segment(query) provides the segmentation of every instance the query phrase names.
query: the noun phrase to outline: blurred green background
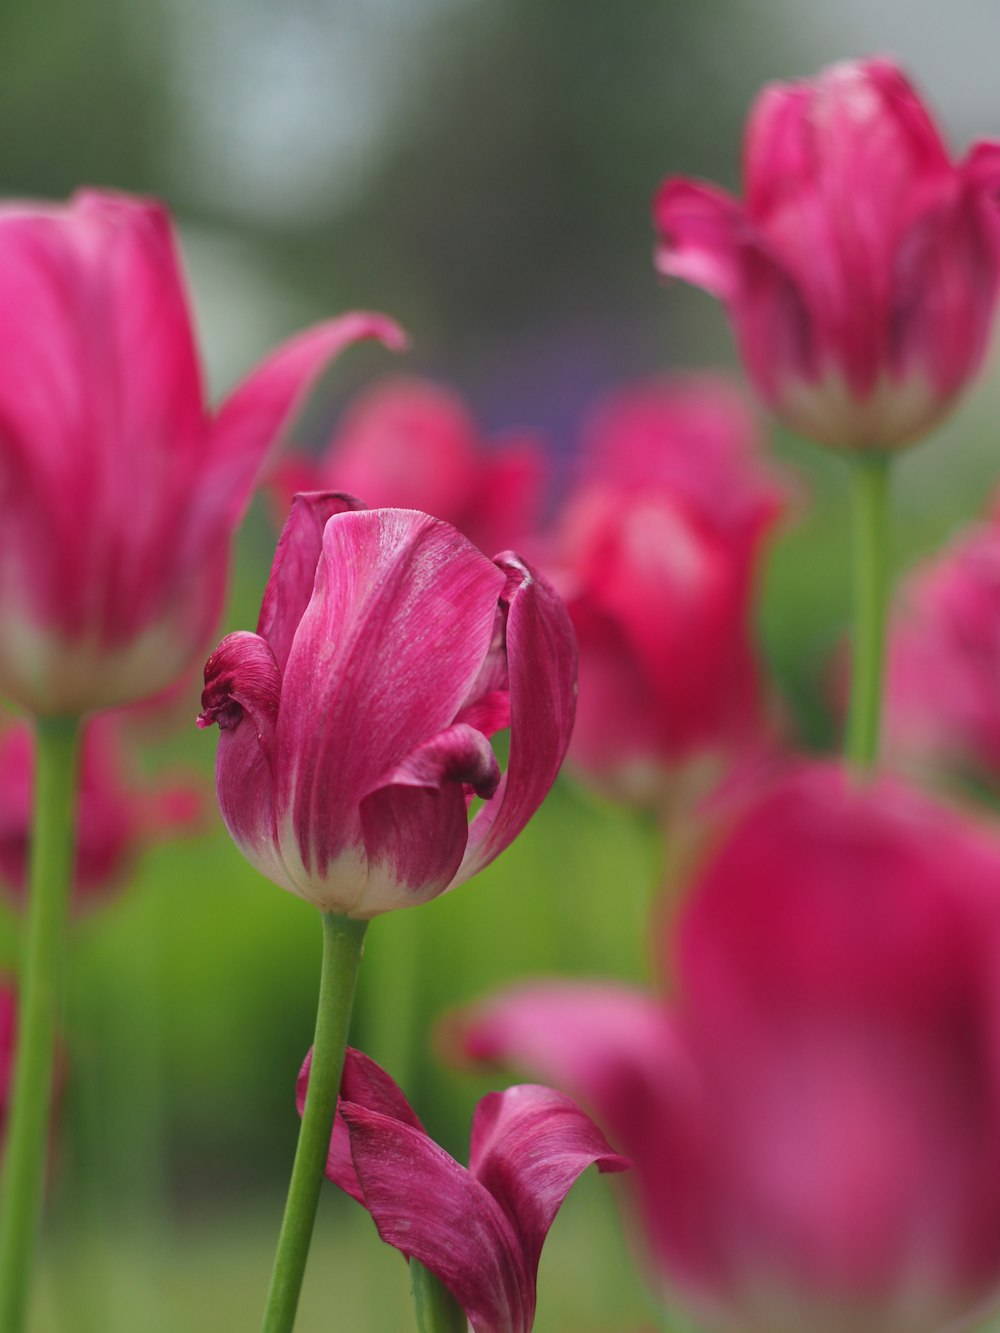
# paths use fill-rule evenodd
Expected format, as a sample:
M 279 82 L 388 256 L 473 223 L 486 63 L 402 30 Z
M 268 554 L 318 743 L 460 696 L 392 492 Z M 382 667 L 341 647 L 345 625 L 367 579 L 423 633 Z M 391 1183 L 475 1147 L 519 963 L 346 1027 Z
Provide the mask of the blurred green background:
M 737 187 L 742 117 L 760 82 L 875 49 L 900 56 L 936 103 L 957 147 L 974 134 L 1000 134 L 995 68 L 1000 12 L 984 0 L 950 4 L 944 41 L 938 4 L 743 5 L 730 0 L 364 0 L 359 4 L 262 0 L 8 1 L 0 9 L 0 192 L 61 198 L 83 182 L 154 193 L 170 201 L 180 221 L 210 381 L 218 393 L 270 345 L 306 322 L 355 305 L 391 311 L 414 335 L 406 367 L 456 383 L 488 427 L 539 426 L 564 465 L 586 407 L 621 379 L 672 367 L 736 363 L 720 309 L 697 292 L 658 284 L 652 272 L 649 197 L 664 174 L 690 171 Z M 253 1329 L 260 1314 L 296 1131 L 294 1077 L 310 1041 L 321 944 L 314 910 L 256 877 L 217 824 L 210 833 L 149 854 L 129 891 L 75 927 L 66 1036 L 66 1083 L 54 1154 L 36 1333 Z M 428 1039 L 439 1014 L 514 977 L 551 972 L 647 979 L 648 914 L 661 858 L 654 830 L 563 779 L 524 837 L 475 883 L 422 909 L 377 921 L 370 932 L 353 1037 L 401 1081 L 430 1129 L 462 1158 L 471 1108 L 487 1083 L 443 1069 Z M 829 659 L 843 635 L 848 593 L 847 495 L 839 461 L 781 438 L 774 448 L 802 476 L 801 501 L 775 545 L 760 587 L 760 645 L 807 745 L 831 745 Z M 571 1197 L 542 1258 L 539 1333 L 623 1333 L 660 1327 L 620 1230 L 608 1180 L 585 1179 Z M 995 483 L 1000 377 L 991 369 L 942 432 L 899 466 L 893 555 L 900 569 L 982 508 Z M 303 1333 L 410 1328 L 405 1265 L 378 1243 L 366 1215 L 326 1190 L 299 1326 Z M 275 538 L 261 504 L 240 536 L 228 628 L 254 625 Z M 318 445 L 353 390 L 391 368 L 386 352 L 364 347 L 348 354 L 310 407 L 299 436 Z M 210 784 L 215 733 L 198 733 L 191 727 L 147 756 L 150 768 L 185 761 Z M 16 965 L 16 920 L 0 918 L 0 965 Z

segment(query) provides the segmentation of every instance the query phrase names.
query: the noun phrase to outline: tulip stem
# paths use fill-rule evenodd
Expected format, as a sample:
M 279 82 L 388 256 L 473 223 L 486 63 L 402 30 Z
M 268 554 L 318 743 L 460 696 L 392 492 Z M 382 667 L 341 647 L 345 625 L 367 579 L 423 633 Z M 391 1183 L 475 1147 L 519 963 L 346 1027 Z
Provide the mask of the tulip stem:
M 878 758 L 889 578 L 888 542 L 889 520 L 889 479 L 890 455 L 875 451 L 862 451 L 852 456 L 854 503 L 854 631 L 851 655 L 852 675 L 849 713 L 845 749 L 847 757 L 859 770 L 866 771 L 874 766 Z
M 323 957 L 311 1070 L 296 1152 L 263 1323 L 263 1333 L 290 1333 L 294 1326 L 336 1110 L 355 989 L 367 923 L 331 913 L 323 913 Z
M 418 1333 L 467 1333 L 468 1321 L 462 1308 L 441 1281 L 419 1262 L 411 1258 L 410 1263 L 411 1288 Z
M 32 1272 L 42 1211 L 55 1063 L 56 1036 L 62 988 L 75 844 L 75 800 L 79 719 L 62 717 L 41 717 L 36 720 L 34 808 L 30 853 L 30 879 L 19 986 L 17 1043 L 0 1204 L 0 1333 L 21 1333 L 26 1324 Z

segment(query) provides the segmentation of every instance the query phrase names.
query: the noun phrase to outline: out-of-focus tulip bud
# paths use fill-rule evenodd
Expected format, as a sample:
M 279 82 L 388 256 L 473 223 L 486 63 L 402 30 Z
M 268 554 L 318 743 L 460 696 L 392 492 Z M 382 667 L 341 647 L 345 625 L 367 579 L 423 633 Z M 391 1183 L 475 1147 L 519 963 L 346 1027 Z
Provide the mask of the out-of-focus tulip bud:
M 745 201 L 739 202 L 714 186 L 688 179 L 668 179 L 655 200 L 659 269 L 703 287 L 726 303 L 745 365 L 760 395 L 782 420 L 809 438 L 847 449 L 892 449 L 908 444 L 932 429 L 976 370 L 988 339 L 1000 277 L 1000 143 L 978 142 L 956 166 L 929 113 L 900 70 L 883 58 L 834 65 L 812 80 L 766 87 L 751 112 L 745 140 Z
M 511 552 L 489 560 L 452 526 L 410 509 L 363 510 L 341 495 L 297 495 L 277 550 L 256 634 L 239 632 L 224 639 L 206 664 L 201 725 L 219 724 L 217 787 L 222 816 L 242 853 L 267 877 L 324 910 L 364 919 L 430 899 L 481 869 L 511 842 L 541 803 L 561 766 L 572 726 L 576 681 L 576 644 L 566 610 L 548 584 Z M 510 726 L 510 761 L 503 778 L 488 737 Z M 469 823 L 469 805 L 476 795 L 486 802 Z
M 207 410 L 187 297 L 168 213 L 155 202 L 88 190 L 64 206 L 18 203 L 0 206 L 0 692 L 37 715 L 78 714 L 145 699 L 170 686 L 210 642 L 222 607 L 231 535 L 245 509 L 259 470 L 313 381 L 345 345 L 365 336 L 400 345 L 400 330 L 383 316 L 354 314 L 313 327 L 279 348 L 213 414 Z

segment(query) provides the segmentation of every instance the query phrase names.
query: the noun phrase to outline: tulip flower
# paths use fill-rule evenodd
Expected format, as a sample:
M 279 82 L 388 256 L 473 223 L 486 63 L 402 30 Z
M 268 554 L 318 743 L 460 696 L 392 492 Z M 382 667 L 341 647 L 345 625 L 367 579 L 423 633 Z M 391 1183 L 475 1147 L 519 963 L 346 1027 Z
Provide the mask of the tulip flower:
M 265 1333 L 289 1333 L 293 1326 L 335 1106 L 367 920 L 384 912 L 422 903 L 471 876 L 502 851 L 522 829 L 550 788 L 565 754 L 573 721 L 577 649 L 566 610 L 546 582 L 510 551 L 490 560 L 449 524 L 410 509 L 365 509 L 349 497 L 316 492 L 296 497 L 278 546 L 256 634 L 241 632 L 226 637 L 206 663 L 201 726 L 218 723 L 217 787 L 221 813 L 238 848 L 266 877 L 317 906 L 323 914 L 324 946 L 315 1046 L 316 1055 L 264 1322 Z M 510 727 L 510 760 L 502 776 L 489 737 Z M 473 799 L 485 802 L 470 820 Z
M 318 493 L 297 496 L 278 547 L 256 634 L 238 632 L 225 638 L 206 664 L 201 725 L 219 724 L 217 787 L 222 815 L 238 848 L 265 876 L 325 911 L 361 919 L 424 902 L 478 872 L 515 838 L 548 791 L 565 754 L 573 722 L 577 648 L 564 607 L 545 581 L 510 552 L 490 561 L 450 525 L 408 509 L 362 509 L 346 497 Z M 510 726 L 510 766 L 503 779 L 488 736 Z M 469 823 L 468 806 L 476 795 L 486 802 Z
M 461 396 L 441 385 L 414 377 L 385 380 L 360 395 L 351 405 L 319 461 L 303 456 L 290 456 L 277 473 L 275 491 L 284 520 L 295 491 L 331 490 L 361 496 L 373 507 L 402 507 L 420 510 L 451 523 L 487 554 L 517 545 L 534 534 L 539 520 L 546 470 L 539 442 L 519 433 L 486 444 Z
M 1000 665 L 1000 531 L 995 522 L 973 526 L 914 573 L 907 584 L 890 640 L 888 715 L 890 747 L 899 757 L 927 766 L 956 767 L 995 782 L 1000 776 L 1000 696 L 996 687 Z
M 73 894 L 78 910 L 100 904 L 128 879 L 143 846 L 196 827 L 202 818 L 203 794 L 190 778 L 141 784 L 130 771 L 119 724 L 104 716 L 88 721 L 84 735 L 79 773 L 78 826 Z M 19 723 L 0 735 L 0 884 L 21 904 L 27 892 L 34 762 L 33 736 L 27 724 Z
M 485 1095 L 473 1115 L 468 1170 L 432 1141 L 397 1085 L 375 1062 L 356 1050 L 347 1050 L 338 1106 L 326 1167 L 327 1177 L 369 1211 L 383 1241 L 420 1263 L 440 1280 L 464 1311 L 475 1333 L 530 1333 L 534 1321 L 538 1262 L 545 1238 L 569 1189 L 583 1171 L 595 1163 L 601 1172 L 623 1172 L 630 1164 L 612 1150 L 599 1129 L 566 1095 L 538 1085 L 521 1085 Z M 298 1104 L 301 1113 L 309 1080 L 311 1054 L 299 1075 Z
M 793 773 L 745 810 L 700 875 L 682 912 L 675 948 L 676 1001 L 614 986 L 540 985 L 502 995 L 463 1020 L 465 1053 L 531 1070 L 580 1099 L 634 1166 L 630 1178 L 654 1282 L 660 1293 L 676 1292 L 708 1327 L 752 1333 L 942 1333 L 967 1319 L 1000 1290 L 1000 966 L 1000 845 L 995 834 L 893 781 L 858 784 L 828 764 Z
M 207 408 L 189 306 L 169 214 L 155 202 L 86 190 L 63 206 L 15 203 L 0 207 L 0 625 L 0 692 L 37 715 L 76 715 L 149 697 L 170 685 L 208 644 L 222 609 L 231 534 L 246 508 L 257 474 L 309 387 L 340 350 L 359 337 L 376 337 L 399 346 L 402 334 L 382 316 L 354 314 L 316 326 L 272 353 L 213 413 Z
M 941 418 L 979 366 L 990 331 L 1000 278 L 1000 143 L 978 142 L 955 164 L 930 114 L 901 71 L 887 59 L 870 59 L 834 65 L 809 81 L 771 85 L 762 92 L 749 117 L 744 148 L 745 198 L 742 202 L 703 182 L 675 177 L 664 184 L 655 200 L 659 270 L 702 286 L 725 303 L 750 377 L 764 400 L 791 427 L 809 438 L 847 449 L 895 449 L 920 438 Z
M 751 636 L 751 601 L 764 543 L 783 507 L 783 488 L 759 458 L 755 424 L 742 398 L 725 379 L 708 375 L 626 388 L 598 407 L 585 430 L 582 477 L 559 517 L 551 572 L 568 605 L 580 646 L 580 695 L 570 758 L 576 769 L 614 798 L 660 810 L 682 809 L 740 758 L 771 743 Z

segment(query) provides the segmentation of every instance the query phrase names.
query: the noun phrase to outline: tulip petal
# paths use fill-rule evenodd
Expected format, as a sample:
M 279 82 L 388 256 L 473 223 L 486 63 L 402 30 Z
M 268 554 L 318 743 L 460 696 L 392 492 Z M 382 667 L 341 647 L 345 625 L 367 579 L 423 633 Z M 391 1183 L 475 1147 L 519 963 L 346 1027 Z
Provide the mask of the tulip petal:
M 577 642 L 564 604 L 545 579 L 511 552 L 496 557 L 496 565 L 509 576 L 503 600 L 507 603 L 506 648 L 511 714 L 510 763 L 496 795 L 477 813 L 470 831 L 468 851 L 458 875 L 463 882 L 489 863 L 520 833 L 553 784 L 569 745 L 575 710 L 577 666 Z
M 296 630 L 312 596 L 316 570 L 322 550 L 323 533 L 327 520 L 335 514 L 363 508 L 361 501 L 339 493 L 316 492 L 295 495 L 277 546 L 262 604 L 257 632 L 269 645 L 280 671 L 284 670 Z
M 545 1237 L 570 1188 L 583 1171 L 595 1163 L 602 1173 L 628 1170 L 629 1161 L 615 1153 L 593 1121 L 566 1095 L 546 1087 L 527 1084 L 488 1094 L 478 1104 L 473 1117 L 470 1150 L 470 1170 L 505 1210 L 522 1242 L 527 1268 L 534 1278 Z
M 253 486 L 272 449 L 297 412 L 312 385 L 328 364 L 353 342 L 373 337 L 395 351 L 406 346 L 406 336 L 396 323 L 385 316 L 355 311 L 300 333 L 268 356 L 234 391 L 221 406 L 212 429 L 209 457 L 211 484 L 216 493 L 226 497 L 229 521 L 237 522 L 246 507 Z
M 395 1081 L 374 1061 L 358 1050 L 347 1047 L 340 1089 L 340 1102 L 348 1102 L 390 1117 L 424 1134 L 423 1126 Z M 325 1173 L 330 1180 L 359 1203 L 365 1204 L 363 1192 L 354 1167 L 347 1125 L 339 1114 L 333 1128 Z M 313 1053 L 310 1048 L 299 1074 L 296 1089 L 296 1104 L 299 1115 L 303 1114 Z
M 340 1112 L 349 1130 L 352 1155 L 366 1205 L 383 1240 L 423 1264 L 443 1282 L 466 1313 L 476 1333 L 530 1333 L 536 1296 L 516 1232 L 503 1209 L 480 1182 L 425 1134 L 390 1117 L 344 1101 Z
M 363 915 L 425 901 L 442 891 L 459 868 L 468 840 L 467 789 L 486 799 L 493 795 L 500 781 L 500 768 L 487 738 L 471 726 L 460 724 L 450 727 L 416 749 L 361 800 L 361 821 L 369 871 L 363 907 Z
M 385 509 L 338 514 L 327 522 L 313 596 L 301 620 L 286 667 L 278 728 L 280 805 L 289 815 L 304 867 L 319 878 L 345 848 L 357 849 L 362 841 L 358 803 L 415 750 L 451 725 L 489 649 L 497 602 L 504 588 L 503 574 L 454 529 L 415 511 Z

